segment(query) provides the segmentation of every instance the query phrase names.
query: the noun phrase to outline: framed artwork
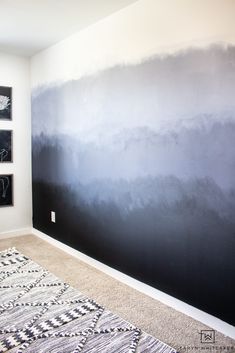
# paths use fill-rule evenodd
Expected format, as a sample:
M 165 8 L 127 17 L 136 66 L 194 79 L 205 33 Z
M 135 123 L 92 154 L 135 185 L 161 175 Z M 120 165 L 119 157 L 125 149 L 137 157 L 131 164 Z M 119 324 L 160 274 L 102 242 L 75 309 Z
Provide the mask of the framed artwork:
M 0 130 L 0 163 L 8 162 L 12 162 L 12 130 Z
M 0 174 L 0 207 L 9 206 L 13 206 L 13 175 L 11 174 Z
M 11 115 L 12 107 L 12 88 L 10 87 L 0 86 L 0 120 L 11 120 L 12 118 L 12 113 Z

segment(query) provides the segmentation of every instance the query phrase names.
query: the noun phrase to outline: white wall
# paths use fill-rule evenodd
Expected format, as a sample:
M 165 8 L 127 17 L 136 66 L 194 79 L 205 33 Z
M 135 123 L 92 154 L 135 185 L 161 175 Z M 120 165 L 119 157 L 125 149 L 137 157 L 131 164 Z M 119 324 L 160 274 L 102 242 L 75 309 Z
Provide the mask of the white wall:
M 235 43 L 235 0 L 140 0 L 133 4 L 78 33 L 73 35 L 48 49 L 32 57 L 32 70 L 31 74 L 33 87 L 48 83 L 77 79 L 82 76 L 119 64 L 139 62 L 149 56 L 157 54 L 171 53 L 181 49 L 198 46 L 202 47 L 215 42 Z
M 13 129 L 13 163 L 4 163 L 0 164 L 0 174 L 14 174 L 14 207 L 0 207 L 0 239 L 4 233 L 25 228 L 31 227 L 32 220 L 31 181 L 31 130 L 30 107 L 30 91 L 29 68 L 29 60 L 25 58 L 9 55 L 0 52 L 0 85 L 12 87 L 13 106 L 12 121 L 0 121 L 0 129 Z

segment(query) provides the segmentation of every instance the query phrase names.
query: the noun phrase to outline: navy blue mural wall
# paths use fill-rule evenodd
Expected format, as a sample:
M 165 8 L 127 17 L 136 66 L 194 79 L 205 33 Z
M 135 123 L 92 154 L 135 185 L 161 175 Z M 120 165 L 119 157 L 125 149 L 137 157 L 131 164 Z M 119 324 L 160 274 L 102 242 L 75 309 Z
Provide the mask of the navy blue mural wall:
M 33 127 L 33 217 L 34 227 L 111 266 L 222 319 L 235 324 L 232 309 L 234 294 L 231 289 L 235 265 L 235 90 L 235 47 L 212 46 L 205 49 L 193 49 L 170 56 L 154 57 L 135 65 L 117 66 L 94 75 L 57 85 L 43 86 L 34 90 L 32 97 Z M 50 210 L 56 211 L 57 224 L 50 223 Z

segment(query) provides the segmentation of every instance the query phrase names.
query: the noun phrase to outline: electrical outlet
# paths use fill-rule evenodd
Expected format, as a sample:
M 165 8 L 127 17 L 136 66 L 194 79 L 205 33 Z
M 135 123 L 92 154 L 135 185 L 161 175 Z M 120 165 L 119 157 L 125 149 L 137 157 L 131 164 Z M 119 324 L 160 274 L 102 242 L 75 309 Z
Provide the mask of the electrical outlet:
M 56 213 L 53 211 L 51 211 L 51 222 L 56 223 Z

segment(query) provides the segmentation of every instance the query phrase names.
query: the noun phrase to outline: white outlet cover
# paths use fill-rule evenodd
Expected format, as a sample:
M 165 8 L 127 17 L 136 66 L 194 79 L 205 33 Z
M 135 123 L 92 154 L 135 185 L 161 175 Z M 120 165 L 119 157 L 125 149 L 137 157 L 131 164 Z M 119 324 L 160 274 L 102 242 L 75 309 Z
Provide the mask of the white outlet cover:
M 56 215 L 54 211 L 51 211 L 51 222 L 56 223 Z

